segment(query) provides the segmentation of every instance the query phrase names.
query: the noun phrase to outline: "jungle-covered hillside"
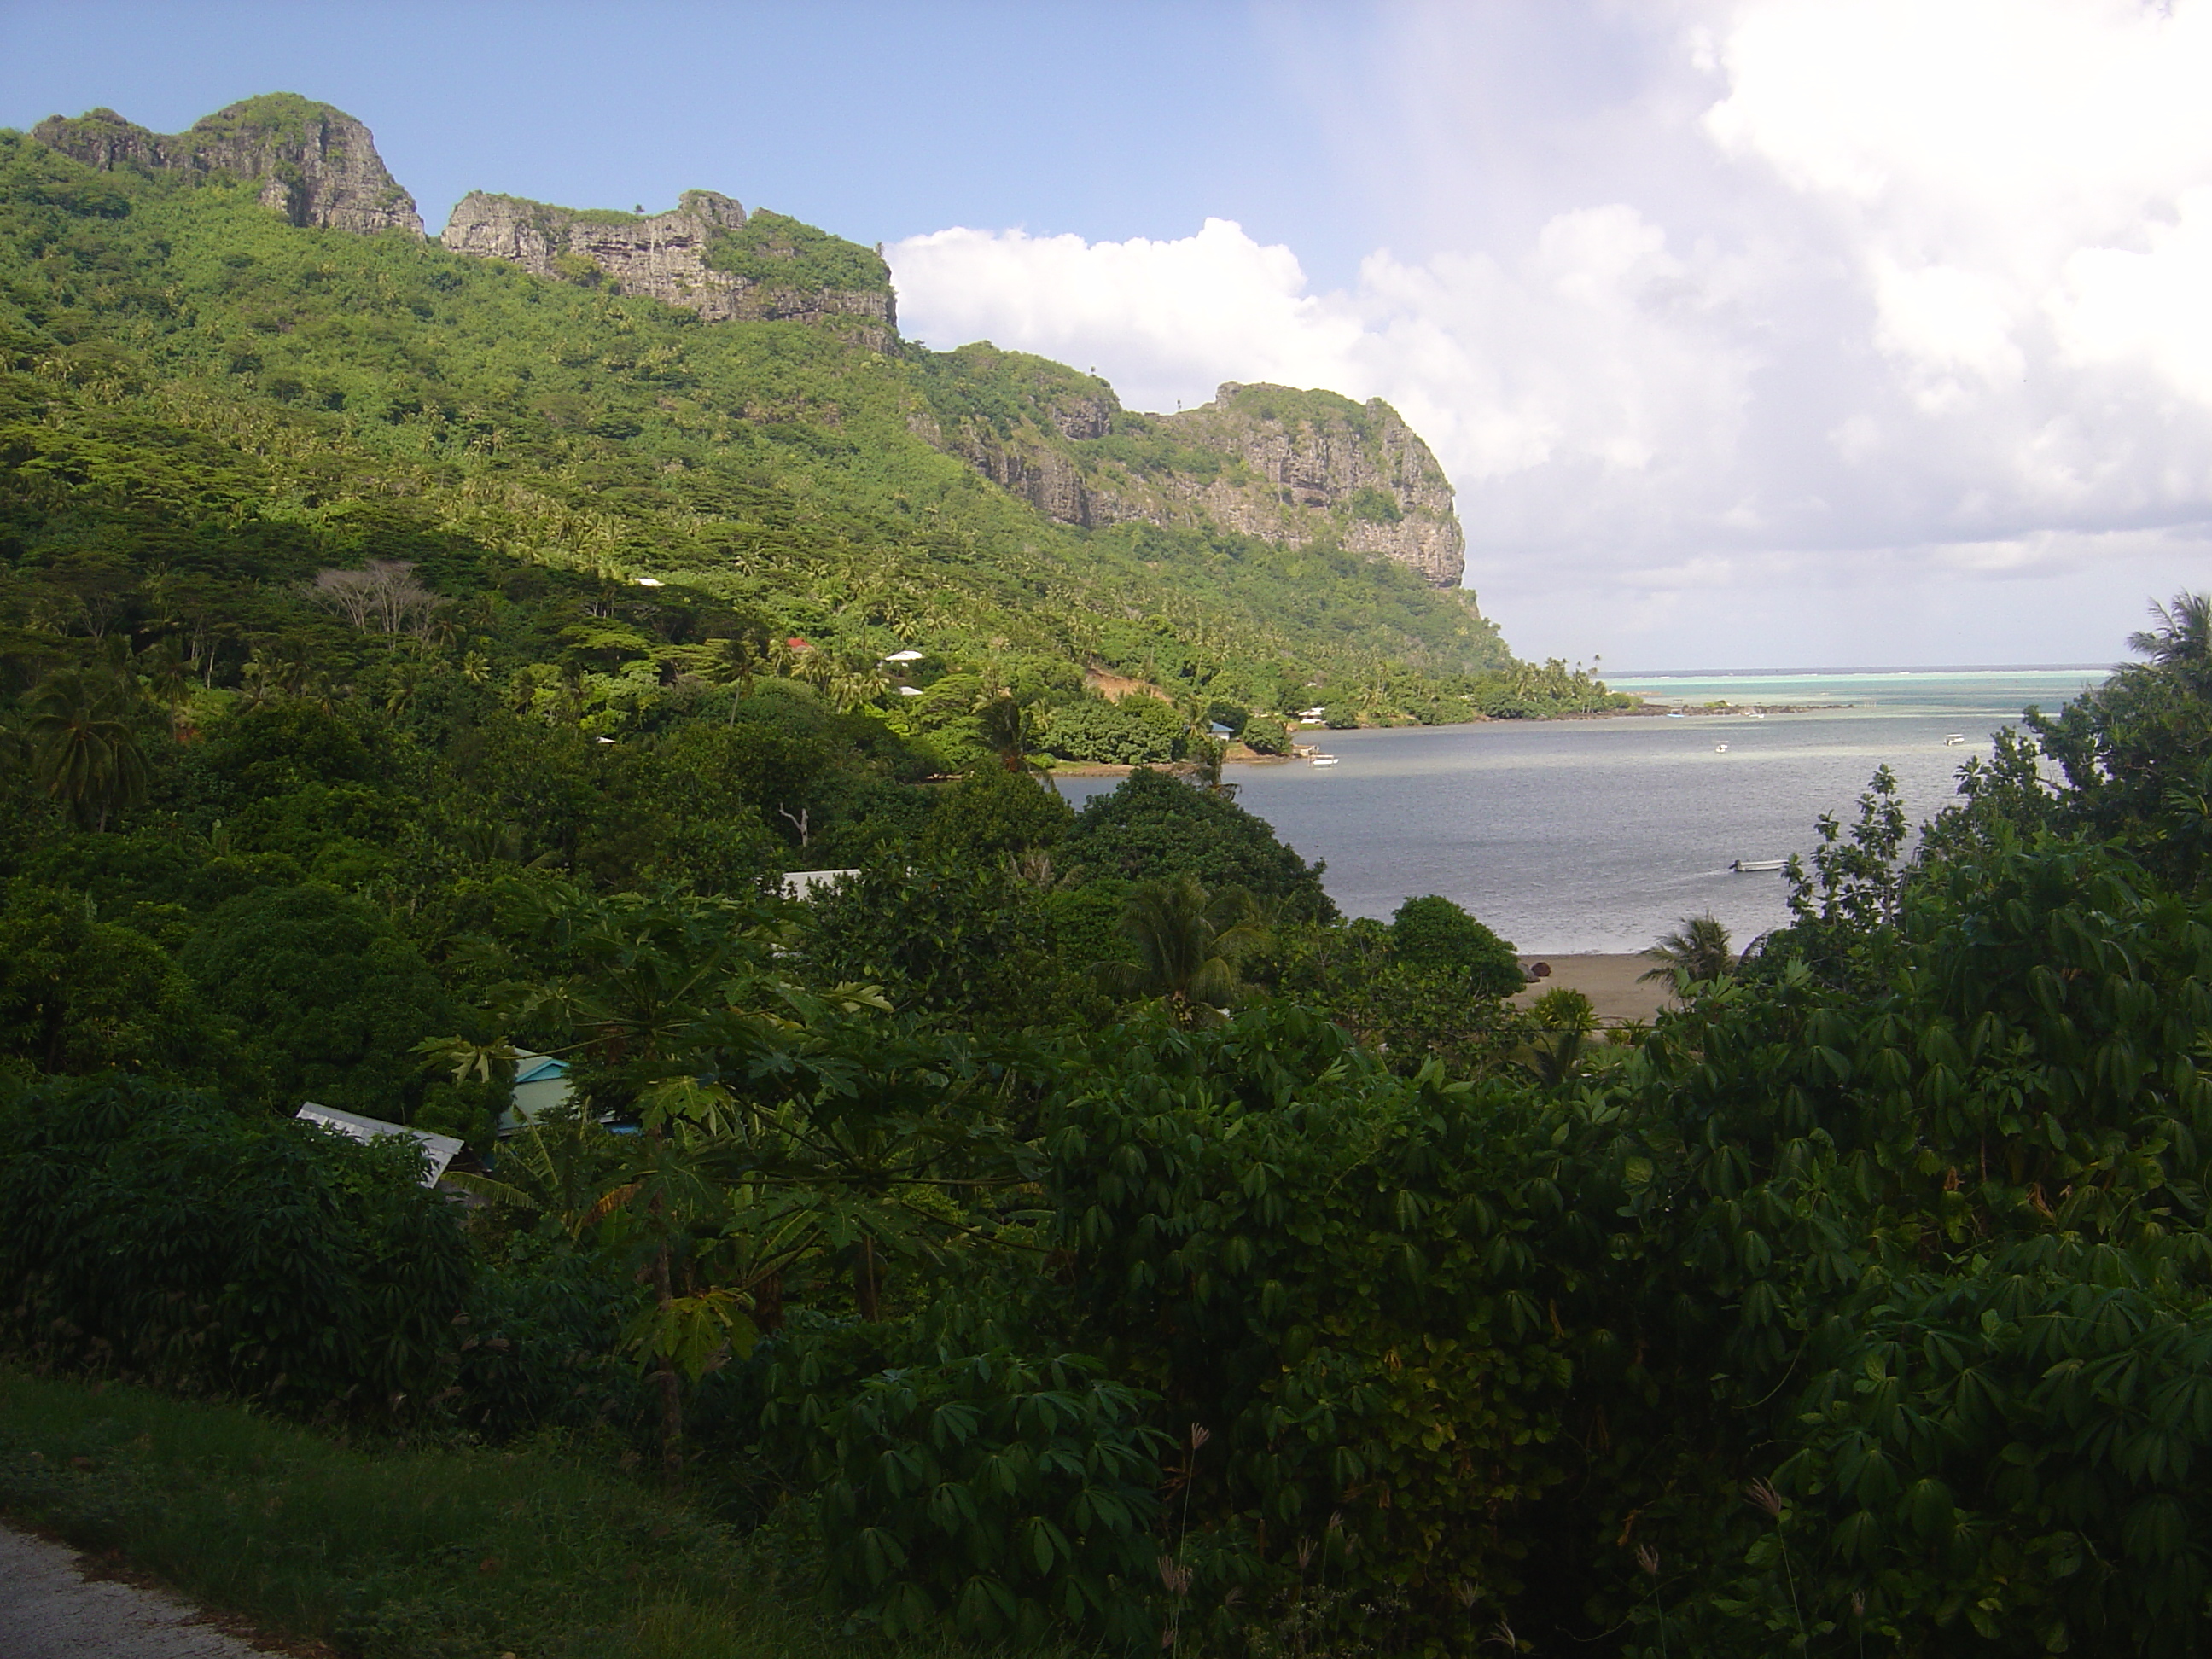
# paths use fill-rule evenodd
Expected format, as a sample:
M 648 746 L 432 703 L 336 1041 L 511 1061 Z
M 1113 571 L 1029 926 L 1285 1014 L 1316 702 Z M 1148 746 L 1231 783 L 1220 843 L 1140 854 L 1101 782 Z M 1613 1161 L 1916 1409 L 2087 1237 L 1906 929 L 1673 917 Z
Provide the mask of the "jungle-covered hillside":
M 1036 754 L 1112 762 L 1170 758 L 1214 703 L 1261 749 L 1281 748 L 1284 714 L 1321 704 L 1341 722 L 1540 714 L 1602 706 L 1603 690 L 1574 673 L 1515 665 L 1470 599 L 1324 536 L 1295 547 L 1201 524 L 1061 526 L 928 442 L 934 399 L 972 425 L 979 372 L 901 343 L 878 351 L 844 319 L 714 321 L 578 271 L 546 277 L 388 230 L 374 234 L 288 222 L 252 179 L 116 164 L 97 170 L 27 137 L 0 139 L 0 605 L 14 660 L 58 663 L 112 638 L 174 650 L 207 691 L 238 691 L 304 661 L 341 694 L 396 641 L 422 672 L 465 672 L 520 702 L 556 686 L 596 737 L 649 728 L 733 680 L 801 667 L 843 708 L 869 708 L 956 769 L 973 757 L 976 707 L 1003 690 L 1030 711 Z M 310 592 L 321 574 L 398 566 L 431 597 L 368 628 Z M 1164 738 L 1097 694 L 1128 681 L 1186 712 Z M 881 272 L 873 254 L 809 230 L 802 252 L 832 244 Z

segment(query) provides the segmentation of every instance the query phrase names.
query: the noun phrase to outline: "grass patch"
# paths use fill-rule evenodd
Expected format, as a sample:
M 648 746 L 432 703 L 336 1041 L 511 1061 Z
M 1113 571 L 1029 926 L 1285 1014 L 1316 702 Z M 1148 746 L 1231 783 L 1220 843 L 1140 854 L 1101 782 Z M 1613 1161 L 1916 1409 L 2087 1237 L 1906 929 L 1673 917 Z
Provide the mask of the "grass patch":
M 138 1389 L 36 1378 L 0 1367 L 0 1509 L 90 1549 L 112 1550 L 203 1604 L 288 1637 L 318 1638 L 359 1659 L 629 1658 L 803 1659 L 853 1649 L 799 1586 L 785 1583 L 725 1528 L 590 1458 L 546 1449 L 516 1451 L 349 1446 L 234 1405 L 183 1401 Z

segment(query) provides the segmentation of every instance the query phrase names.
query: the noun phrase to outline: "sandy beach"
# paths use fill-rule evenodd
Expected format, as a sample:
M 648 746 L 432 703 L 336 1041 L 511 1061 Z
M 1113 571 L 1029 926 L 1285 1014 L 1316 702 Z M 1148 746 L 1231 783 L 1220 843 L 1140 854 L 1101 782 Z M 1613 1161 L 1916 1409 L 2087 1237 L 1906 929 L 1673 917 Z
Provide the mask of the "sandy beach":
M 1524 1006 L 1547 990 L 1564 986 L 1579 990 L 1590 1000 L 1601 1023 L 1650 1022 L 1669 1001 L 1670 991 L 1662 981 L 1639 983 L 1639 976 L 1657 964 L 1642 954 L 1568 954 L 1548 956 L 1523 955 L 1520 959 L 1524 968 L 1542 961 L 1553 969 L 1548 977 L 1533 982 L 1513 1000 Z

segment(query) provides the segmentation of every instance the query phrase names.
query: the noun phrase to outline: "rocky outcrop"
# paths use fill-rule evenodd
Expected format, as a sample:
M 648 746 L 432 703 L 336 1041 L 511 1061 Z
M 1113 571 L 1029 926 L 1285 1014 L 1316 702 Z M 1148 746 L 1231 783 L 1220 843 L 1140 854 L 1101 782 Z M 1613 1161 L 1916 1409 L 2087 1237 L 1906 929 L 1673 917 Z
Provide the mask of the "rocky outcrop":
M 414 202 L 386 170 L 368 128 L 340 110 L 292 94 L 276 94 L 243 100 L 198 122 L 183 135 L 159 135 L 127 121 L 111 109 L 95 109 L 76 119 L 52 116 L 33 130 L 34 139 L 95 169 L 181 174 L 194 179 L 225 176 L 261 182 L 260 201 L 296 225 L 321 227 L 365 234 L 394 229 L 418 239 L 424 234 Z
M 1344 549 L 1406 565 L 1437 588 L 1458 586 L 1464 569 L 1464 536 L 1455 514 L 1453 489 L 1427 446 L 1387 404 L 1273 386 L 1224 384 L 1209 405 L 1164 417 L 1123 411 L 1106 383 L 1049 362 L 978 343 L 932 360 L 929 411 L 915 422 L 917 432 L 1054 520 L 1091 528 L 1131 521 L 1224 529 L 1297 547 L 1329 538 Z
M 1057 521 L 1087 526 L 1096 524 L 1090 474 L 1079 445 L 1109 437 L 1121 409 L 1108 383 L 1042 358 L 999 351 L 986 342 L 925 360 L 924 370 L 932 394 L 931 408 L 916 415 L 912 428 L 927 441 L 959 458 L 998 485 Z
M 1360 405 L 1333 394 L 1263 385 L 1220 386 L 1212 404 L 1158 419 L 1159 426 L 1194 447 L 1228 459 L 1234 465 L 1209 478 L 1163 478 L 1156 492 L 1187 501 L 1222 527 L 1294 545 L 1310 541 L 1334 520 L 1345 549 L 1405 563 L 1436 587 L 1458 586 L 1464 570 L 1464 533 L 1455 517 L 1453 488 L 1426 444 L 1388 404 L 1378 398 Z
M 878 255 L 778 215 L 747 212 L 737 201 L 710 191 L 685 191 L 676 209 L 656 216 L 573 210 L 515 198 L 473 191 L 457 204 L 440 240 L 447 250 L 514 263 L 542 276 L 648 296 L 693 310 L 708 319 L 843 320 L 864 343 L 884 349 L 896 335 L 896 312 L 887 270 Z

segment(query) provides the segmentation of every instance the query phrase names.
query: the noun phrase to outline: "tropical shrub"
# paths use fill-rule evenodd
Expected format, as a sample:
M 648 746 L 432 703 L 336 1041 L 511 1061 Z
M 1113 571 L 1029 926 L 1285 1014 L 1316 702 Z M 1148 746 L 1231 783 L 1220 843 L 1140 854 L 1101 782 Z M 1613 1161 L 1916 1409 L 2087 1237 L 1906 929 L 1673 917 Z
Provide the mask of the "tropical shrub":
M 1263 900 L 1279 901 L 1287 917 L 1333 920 L 1336 910 L 1321 884 L 1324 865 L 1308 866 L 1293 850 L 1282 844 L 1265 822 L 1219 794 L 1192 787 L 1162 772 L 1140 769 L 1109 793 L 1092 799 L 1079 814 L 1063 845 L 1064 862 L 1092 874 L 1134 880 L 1162 880 L 1188 874 L 1211 890 L 1239 887 Z
M 1527 982 L 1512 946 L 1450 900 L 1434 895 L 1407 899 L 1394 915 L 1389 928 L 1393 956 L 1410 966 L 1463 973 L 1474 995 L 1487 997 L 1510 996 Z
M 452 999 L 416 948 L 360 901 L 324 887 L 307 885 L 250 893 L 221 905 L 182 952 L 179 961 L 210 1006 L 239 1022 L 276 1103 L 290 1110 L 306 1099 L 388 1121 L 406 1121 L 428 1082 L 412 1050 L 421 1041 L 454 1029 L 457 1015 Z
M 830 1401 L 796 1385 L 770 1409 L 769 1419 L 805 1445 L 819 1488 L 817 1518 L 830 1587 L 885 1636 L 910 1638 L 940 1626 L 969 1640 L 1038 1643 L 1056 1629 L 1079 1631 L 1115 1647 L 1136 1645 L 1153 1636 L 1160 1458 L 1167 1437 L 1143 1424 L 1144 1396 L 1102 1375 L 1098 1362 L 1071 1355 L 1033 1359 L 1002 1351 L 898 1366 L 866 1377 L 848 1396 Z
M 998 866 L 1008 859 L 1040 852 L 1049 854 L 1064 838 L 1074 815 L 1065 801 L 1050 786 L 1001 767 L 988 767 L 950 787 L 936 800 L 921 841 L 926 850 L 947 861 L 970 861 Z
M 1050 1300 L 1164 1402 L 1160 1421 L 1209 1431 L 1191 1455 L 1193 1604 L 1226 1633 L 1237 1624 L 1237 1603 L 1290 1595 L 1316 1555 L 1339 1587 L 1352 1631 L 1395 1650 L 1458 1640 L 1466 1629 L 1463 1586 L 1503 1599 L 1522 1582 L 1529 1534 L 1497 1518 L 1536 1504 L 1569 1476 L 1565 1389 L 1577 1346 L 1551 1311 L 1580 1255 L 1547 1125 L 1510 1091 L 1448 1082 L 1434 1066 L 1411 1080 L 1393 1077 L 1332 1026 L 1298 1009 L 1271 1006 L 1205 1030 L 1123 1028 L 1052 1105 L 1050 1188 L 1070 1278 Z
M 426 1404 L 441 1374 L 472 1269 L 453 1205 L 420 1185 L 417 1148 L 397 1138 L 362 1146 L 304 1121 L 239 1113 L 208 1098 L 114 1074 L 28 1089 L 0 1115 L 0 1282 L 15 1306 L 11 1343 L 31 1358 L 259 1396 L 301 1413 L 394 1410 Z
M 1042 728 L 1046 752 L 1073 761 L 1139 765 L 1167 763 L 1180 755 L 1183 737 L 1183 722 L 1170 705 L 1151 697 L 1131 696 L 1115 702 L 1096 697 L 1053 708 Z
M 85 1073 L 116 1066 L 156 1067 L 176 1073 L 195 1072 L 213 1060 L 213 1042 L 191 985 L 175 972 L 165 951 L 140 931 L 100 917 L 99 906 L 83 892 L 41 886 L 20 879 L 8 884 L 0 908 L 0 1056 L 28 1072 Z

